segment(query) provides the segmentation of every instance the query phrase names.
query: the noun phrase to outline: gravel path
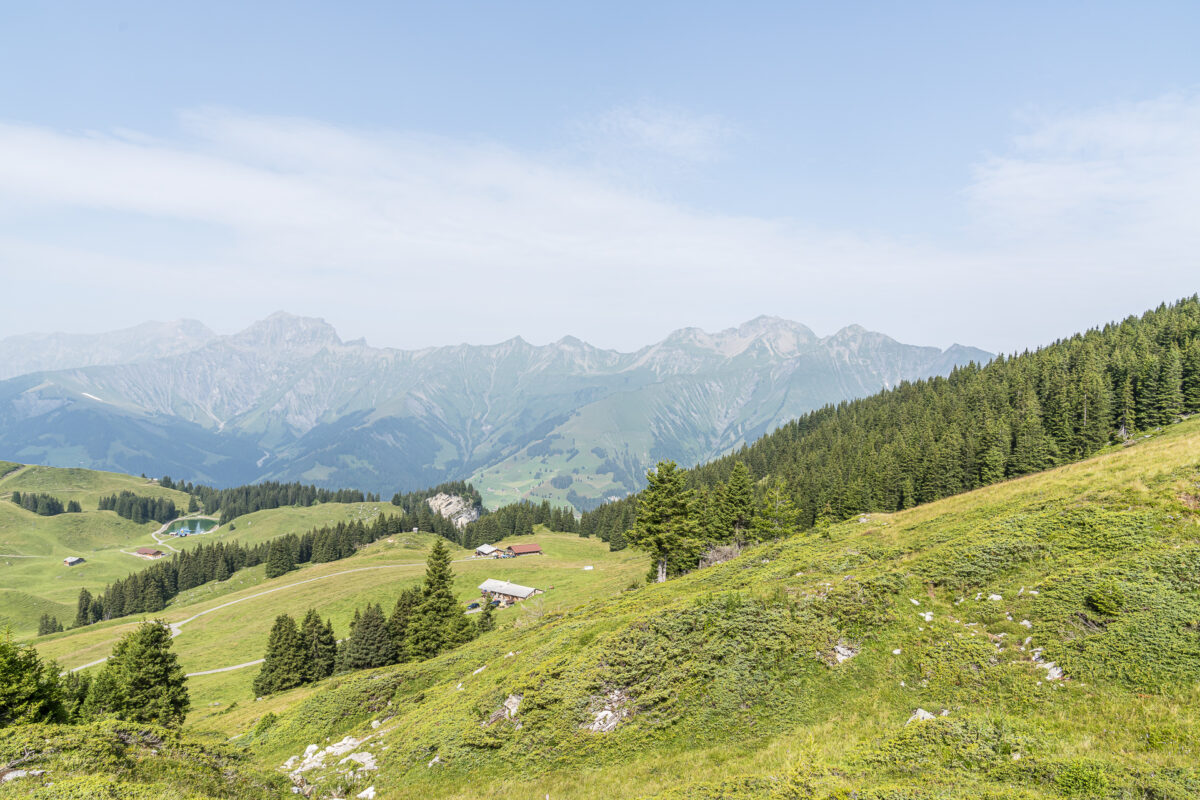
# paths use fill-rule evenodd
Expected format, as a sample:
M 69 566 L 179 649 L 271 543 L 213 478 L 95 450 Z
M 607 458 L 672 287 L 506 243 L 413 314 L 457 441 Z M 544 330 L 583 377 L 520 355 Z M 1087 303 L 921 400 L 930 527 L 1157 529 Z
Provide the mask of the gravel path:
M 410 563 L 370 566 L 341 571 L 299 581 L 282 586 L 275 587 L 244 597 L 229 601 L 205 610 L 177 623 L 168 623 L 173 638 L 181 634 L 183 626 L 201 617 L 252 599 L 299 586 L 344 575 L 366 571 L 423 566 L 426 562 L 412 562 Z M 232 671 L 260 664 L 264 660 L 260 659 L 242 664 L 188 673 L 186 677 Z M 72 668 L 71 672 L 98 665 L 106 661 L 107 657 Z M 472 557 L 452 561 L 451 563 L 460 563 L 472 561 Z

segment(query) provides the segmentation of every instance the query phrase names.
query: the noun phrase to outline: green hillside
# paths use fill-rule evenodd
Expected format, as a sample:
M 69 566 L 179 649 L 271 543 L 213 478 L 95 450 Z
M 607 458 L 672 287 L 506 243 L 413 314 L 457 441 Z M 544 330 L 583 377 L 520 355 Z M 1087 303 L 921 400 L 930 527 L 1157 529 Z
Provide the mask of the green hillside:
M 18 636 L 34 632 L 41 614 L 51 614 L 67 625 L 75 616 L 75 604 L 80 588 L 102 589 L 106 584 L 144 566 L 146 562 L 127 552 L 141 546 L 155 546 L 151 533 L 160 527 L 159 523 L 138 524 L 118 516 L 114 511 L 96 511 L 100 497 L 128 490 L 146 497 L 165 497 L 186 508 L 188 496 L 180 492 L 165 489 L 144 478 L 90 470 L 4 464 L 0 468 L 0 628 L 9 625 Z M 41 517 L 10 502 L 13 491 L 24 493 L 49 493 L 64 502 L 78 500 L 84 512 Z M 62 563 L 67 556 L 85 557 L 85 563 L 69 568 Z
M 370 783 L 381 797 L 755 797 L 874 798 L 1195 797 L 1200 791 L 1196 755 L 1200 734 L 1200 419 L 1091 459 L 901 512 L 859 518 L 751 549 L 733 561 L 557 614 L 516 621 L 436 660 L 332 679 L 270 725 L 240 739 L 268 766 L 349 735 L 379 760 L 379 769 L 350 778 L 327 766 L 302 773 L 324 796 L 339 783 L 356 792 Z M 934 717 L 905 724 L 921 708 Z M 588 730 L 608 719 L 611 732 Z

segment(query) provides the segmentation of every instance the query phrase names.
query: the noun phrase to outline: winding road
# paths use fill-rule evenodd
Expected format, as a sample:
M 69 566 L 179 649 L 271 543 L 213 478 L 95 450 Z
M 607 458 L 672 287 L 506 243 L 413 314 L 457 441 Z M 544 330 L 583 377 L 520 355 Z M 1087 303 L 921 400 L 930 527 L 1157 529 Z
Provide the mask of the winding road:
M 381 565 L 344 570 L 275 587 L 250 595 L 223 603 L 195 614 L 188 618 L 176 623 L 168 623 L 173 637 L 180 636 L 183 626 L 201 617 L 232 606 L 277 592 L 339 576 L 367 571 L 423 566 L 426 562 L 409 562 L 411 563 Z M 262 659 L 235 665 L 187 673 L 187 677 L 191 677 L 233 671 L 263 663 Z M 106 657 L 69 669 L 73 672 L 95 666 L 107 661 Z M 450 563 L 471 562 L 473 558 L 456 559 Z

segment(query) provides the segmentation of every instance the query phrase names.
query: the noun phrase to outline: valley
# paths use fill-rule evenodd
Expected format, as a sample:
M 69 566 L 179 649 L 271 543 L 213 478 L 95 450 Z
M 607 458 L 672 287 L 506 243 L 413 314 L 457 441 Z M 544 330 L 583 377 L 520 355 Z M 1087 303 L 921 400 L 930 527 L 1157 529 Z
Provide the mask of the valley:
M 526 498 L 585 509 L 640 488 L 646 469 L 665 457 L 690 466 L 724 454 L 804 412 L 992 357 L 979 349 L 914 347 L 852 325 L 826 338 L 785 319 L 762 317 L 714 335 L 689 327 L 630 354 L 600 349 L 571 337 L 538 347 L 518 338 L 488 346 L 463 345 L 408 351 L 343 341 L 324 321 L 278 313 L 232 336 L 163 334 L 162 353 L 100 349 L 130 361 L 97 365 L 95 349 L 78 351 L 75 367 L 26 373 L 0 382 L 0 451 L 29 462 L 173 477 L 222 487 L 272 479 L 354 488 L 385 495 L 468 478 L 483 492 L 490 507 Z M 31 365 L 69 364 L 70 347 L 60 342 L 40 355 L 34 341 L 22 357 L 0 345 L 9 373 Z

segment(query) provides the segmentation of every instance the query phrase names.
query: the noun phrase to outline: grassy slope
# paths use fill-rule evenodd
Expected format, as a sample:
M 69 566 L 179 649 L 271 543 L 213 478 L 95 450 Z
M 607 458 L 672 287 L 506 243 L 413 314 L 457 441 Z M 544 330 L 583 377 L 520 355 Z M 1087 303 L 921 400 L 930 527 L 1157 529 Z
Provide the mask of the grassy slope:
M 149 534 L 160 526 L 156 523 L 135 524 L 111 511 L 96 511 L 100 497 L 128 489 L 142 496 L 167 497 L 186 508 L 188 495 L 161 487 L 145 478 L 90 470 L 29 466 L 7 471 L 0 466 L 0 507 L 0 628 L 8 624 L 18 636 L 35 632 L 38 618 L 44 613 L 55 615 L 66 625 L 74 618 L 76 598 L 82 586 L 94 591 L 144 565 L 143 561 L 120 551 L 154 543 Z M 77 499 L 85 512 L 42 517 L 10 503 L 12 491 L 50 493 L 65 502 Z M 69 555 L 83 556 L 87 563 L 67 568 L 61 560 Z
M 174 645 L 186 672 L 195 672 L 245 663 L 261 658 L 271 625 L 279 613 L 301 617 L 310 606 L 332 619 L 338 636 L 345 636 L 354 610 L 369 602 L 380 602 L 388 613 L 400 589 L 423 580 L 425 556 L 435 537 L 431 534 L 402 534 L 373 544 L 349 559 L 306 567 L 272 580 L 264 580 L 262 567 L 241 571 L 224 584 L 210 584 L 182 594 L 157 616 L 176 623 L 211 609 L 218 609 L 187 623 Z M 497 620 L 509 620 L 526 615 L 551 612 L 618 592 L 645 571 L 641 559 L 632 553 L 609 553 L 604 543 L 571 535 L 542 532 L 531 539 L 542 544 L 546 555 L 506 560 L 481 559 L 454 564 L 458 594 L 463 601 L 478 599 L 477 585 L 489 576 L 543 588 L 546 592 L 530 603 L 497 613 Z M 194 708 L 193 723 L 231 734 L 240 731 L 243 723 L 260 715 L 266 706 L 258 704 L 246 718 L 244 712 L 219 714 L 206 723 L 198 723 L 237 702 L 242 707 L 254 700 L 250 686 L 257 669 L 252 667 L 232 672 L 193 677 L 189 682 Z M 118 638 L 143 617 L 137 615 L 37 639 L 38 652 L 68 668 L 90 663 L 107 655 Z M 454 559 L 469 559 L 470 551 L 453 549 Z M 237 600 L 237 605 L 217 608 Z
M 874 798 L 1193 797 L 1200 793 L 1200 542 L 1200 419 L 1117 452 L 900 513 L 841 523 L 827 530 L 756 548 L 733 562 L 541 619 L 508 620 L 499 630 L 434 661 L 330 680 L 271 726 L 244 739 L 268 766 L 317 743 L 352 733 L 380 758 L 381 770 L 367 779 L 385 797 L 845 797 Z M 584 731 L 606 696 L 617 690 L 632 715 L 610 734 Z M 1086 598 L 1115 588 L 1126 598 L 1120 611 L 1100 612 Z M 483 724 L 509 695 L 522 695 L 516 719 Z M 1064 669 L 1066 680 L 1049 681 L 1033 650 Z M 933 721 L 904 725 L 919 706 L 940 715 Z M 839 642 L 860 652 L 841 664 L 832 657 Z

